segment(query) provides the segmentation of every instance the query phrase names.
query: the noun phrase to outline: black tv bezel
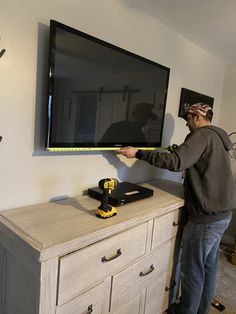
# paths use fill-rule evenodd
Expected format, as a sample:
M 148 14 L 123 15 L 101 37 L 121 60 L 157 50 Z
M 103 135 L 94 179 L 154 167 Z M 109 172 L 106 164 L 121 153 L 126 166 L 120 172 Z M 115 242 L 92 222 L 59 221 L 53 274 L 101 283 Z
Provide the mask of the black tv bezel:
M 169 86 L 170 68 L 153 61 L 129 51 L 88 34 L 69 26 L 55 20 L 50 20 L 49 39 L 48 74 L 47 102 L 47 120 L 46 143 L 45 148 L 47 151 L 56 152 L 60 151 L 64 152 L 69 151 L 86 151 L 93 150 L 91 151 L 108 150 L 117 150 L 124 146 L 134 146 L 140 149 L 147 150 L 153 150 L 161 146 L 162 139 L 163 135 L 164 121 L 167 97 L 168 87 Z M 160 143 L 157 143 L 151 147 L 149 143 L 101 143 L 103 144 L 95 143 L 53 143 L 51 140 L 52 125 L 51 121 L 52 117 L 52 113 L 53 101 L 52 101 L 54 85 L 53 86 L 54 66 L 55 53 L 54 46 L 54 39 L 56 35 L 56 29 L 58 28 L 67 31 L 79 36 L 90 40 L 99 44 L 135 58 L 165 70 L 167 74 L 165 93 L 163 108 L 164 112 L 161 123 L 160 139 Z

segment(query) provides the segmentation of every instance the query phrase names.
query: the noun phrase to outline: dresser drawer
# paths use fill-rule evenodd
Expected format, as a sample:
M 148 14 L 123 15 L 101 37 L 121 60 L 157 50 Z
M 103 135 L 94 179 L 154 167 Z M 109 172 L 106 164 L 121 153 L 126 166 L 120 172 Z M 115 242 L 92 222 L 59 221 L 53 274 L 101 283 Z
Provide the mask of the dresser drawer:
M 139 314 L 140 306 L 140 295 L 138 295 L 127 302 L 122 306 L 118 309 L 115 311 L 111 313 L 113 314 Z
M 96 314 L 101 314 L 104 302 L 105 291 L 104 284 L 103 282 L 95 287 L 86 292 L 70 301 L 63 305 L 59 307 L 57 307 L 56 314 L 87 314 L 91 313 Z
M 146 257 L 140 260 L 113 276 L 112 292 L 111 303 L 111 310 L 114 311 L 133 297 L 139 294 L 143 288 L 147 287 L 158 280 L 163 273 L 171 271 L 172 268 L 175 239 L 171 240 L 157 250 Z
M 145 314 L 160 314 L 164 313 L 167 309 L 169 305 L 169 295 L 175 287 L 175 282 L 173 283 L 170 282 L 171 276 L 171 271 L 167 272 L 165 272 L 161 274 L 157 281 L 155 282 L 147 288 L 146 295 L 146 299 Z
M 104 240 L 85 248 L 60 258 L 58 294 L 58 305 L 60 305 L 80 294 L 86 289 L 87 289 L 102 281 L 104 277 L 113 273 L 132 262 L 139 257 L 143 256 L 145 254 L 148 223 L 145 223 L 136 227 L 107 239 Z
M 175 237 L 177 233 L 179 224 L 180 224 L 181 220 L 181 211 L 178 209 L 174 211 L 160 217 L 154 219 L 154 224 L 153 233 L 152 244 L 151 248 L 154 249 L 158 247 L 169 240 Z

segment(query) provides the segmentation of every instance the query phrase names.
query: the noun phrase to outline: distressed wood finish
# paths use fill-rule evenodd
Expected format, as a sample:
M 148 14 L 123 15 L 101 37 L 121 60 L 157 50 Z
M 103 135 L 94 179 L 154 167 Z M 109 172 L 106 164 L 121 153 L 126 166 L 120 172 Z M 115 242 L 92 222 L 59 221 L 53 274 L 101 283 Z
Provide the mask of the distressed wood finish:
M 169 291 L 167 291 L 167 289 L 171 289 L 170 284 L 171 272 L 166 271 L 168 272 L 163 272 L 151 285 L 147 287 L 146 300 L 145 314 L 161 314 L 168 308 L 169 296 Z
M 170 271 L 172 267 L 173 263 L 173 253 L 174 249 L 175 239 L 171 239 L 173 240 L 168 242 L 155 251 L 144 258 L 126 268 L 125 270 L 121 271 L 113 277 L 111 309 L 115 310 L 128 301 L 132 297 L 134 297 L 139 294 L 144 287 L 147 287 L 154 282 L 156 282 L 162 274 Z
M 102 283 L 84 293 L 78 297 L 60 307 L 57 308 L 56 314 L 72 314 L 85 313 L 89 311 L 90 308 L 93 314 L 94 313 L 102 313 L 102 309 L 105 293 L 105 287 L 104 283 Z
M 156 282 L 159 276 L 145 277 L 143 283 L 133 277 L 134 272 L 145 272 L 150 263 L 165 276 L 169 270 L 173 253 L 172 242 L 174 244 L 177 227 L 172 226 L 173 222 L 177 219 L 179 208 L 183 206 L 182 189 L 181 184 L 164 180 L 156 180 L 142 185 L 154 189 L 154 196 L 143 200 L 118 207 L 118 215 L 106 220 L 97 218 L 95 214 L 99 202 L 87 196 L 83 196 L 58 202 L 41 204 L 8 210 L 0 212 L 0 314 L 77 314 L 85 313 L 106 314 L 110 313 L 115 314 L 149 314 L 150 310 L 146 307 L 147 298 L 152 299 L 152 290 L 148 289 Z M 105 262 L 101 261 L 105 256 Z M 126 288 L 122 288 L 123 283 Z
M 181 184 L 175 182 L 164 180 L 159 180 L 144 184 L 143 186 L 154 189 L 154 197 L 142 200 L 122 206 L 117 208 L 119 214 L 107 220 L 99 219 L 95 216 L 95 211 L 100 203 L 88 196 L 86 196 L 55 202 L 46 203 L 14 209 L 7 210 L 0 213 L 0 221 L 12 231 L 16 235 L 26 243 L 35 249 L 35 252 L 31 252 L 41 261 L 52 257 L 61 256 L 77 249 L 98 241 L 132 227 L 153 218 L 170 212 L 183 205 L 182 192 Z M 24 245 L 22 242 L 17 245 Z
M 181 211 L 174 211 L 172 212 L 167 214 L 160 217 L 154 219 L 153 237 L 152 244 L 152 249 L 158 248 L 159 246 L 173 238 L 175 238 L 177 233 L 180 219 L 179 220 L 180 212 Z
M 58 305 L 62 304 L 80 293 L 87 288 L 96 284 L 108 275 L 120 269 L 145 254 L 147 233 L 147 222 L 115 236 L 73 253 L 61 258 L 60 263 L 59 288 L 58 295 Z M 81 278 L 78 282 L 77 278 Z

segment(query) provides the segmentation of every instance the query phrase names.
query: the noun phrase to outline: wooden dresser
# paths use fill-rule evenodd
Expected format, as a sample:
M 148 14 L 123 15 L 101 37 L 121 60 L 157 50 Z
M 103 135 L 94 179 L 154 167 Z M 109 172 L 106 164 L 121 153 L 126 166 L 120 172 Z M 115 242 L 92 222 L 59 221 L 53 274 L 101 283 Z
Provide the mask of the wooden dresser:
M 106 220 L 95 217 L 95 211 L 99 203 L 87 195 L 71 199 L 8 210 L 0 212 L 0 314 L 98 314 L 153 314 L 163 313 L 168 306 L 169 294 L 174 283 L 171 277 L 178 228 L 183 201 L 181 184 L 164 180 L 158 180 L 142 185 L 154 189 L 154 196 L 146 199 L 128 204 L 117 208 L 118 215 Z

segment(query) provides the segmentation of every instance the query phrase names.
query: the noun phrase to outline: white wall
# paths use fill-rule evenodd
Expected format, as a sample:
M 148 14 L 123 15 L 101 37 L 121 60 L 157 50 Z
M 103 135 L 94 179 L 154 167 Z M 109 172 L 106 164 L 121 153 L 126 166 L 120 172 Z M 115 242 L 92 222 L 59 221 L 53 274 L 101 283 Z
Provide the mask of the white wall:
M 46 201 L 59 196 L 73 196 L 81 194 L 83 190 L 96 185 L 100 178 L 110 176 L 133 182 L 139 182 L 159 176 L 163 176 L 176 180 L 180 179 L 178 175 L 152 168 L 143 162 L 121 160 L 112 153 L 106 153 L 106 158 L 100 153 L 48 154 L 41 149 L 45 132 L 42 122 L 45 111 L 45 86 L 47 59 L 48 28 L 50 19 L 54 19 L 128 50 L 162 64 L 171 68 L 163 144 L 181 143 L 187 133 L 184 120 L 177 117 L 180 92 L 182 87 L 191 89 L 215 98 L 215 124 L 217 124 L 219 115 L 221 96 L 225 67 L 222 63 L 205 51 L 201 49 L 145 13 L 130 6 L 123 0 L 37 0 L 8 0 L 1 3 L 0 18 L 0 49 L 5 48 L 7 53 L 0 59 L 0 133 L 3 137 L 0 147 L 0 209 L 15 207 Z
M 224 83 L 223 87 L 222 96 L 222 106 L 220 110 L 219 125 L 223 127 L 228 133 L 235 132 L 236 132 L 236 105 L 235 107 L 236 101 L 236 90 L 235 86 L 236 78 L 236 64 L 232 65 L 228 65 L 226 66 Z
M 236 132 L 236 91 L 235 87 L 236 77 L 236 65 L 228 65 L 226 68 L 222 96 L 222 105 L 220 110 L 219 125 L 229 134 Z M 235 240 L 236 234 L 236 210 L 233 213 L 233 218 L 229 227 L 224 236 L 224 241 L 233 244 Z M 232 163 L 232 168 L 236 182 L 236 159 L 231 159 Z M 236 134 L 232 134 L 231 137 L 232 142 L 235 143 L 234 147 L 236 147 L 236 138 Z

